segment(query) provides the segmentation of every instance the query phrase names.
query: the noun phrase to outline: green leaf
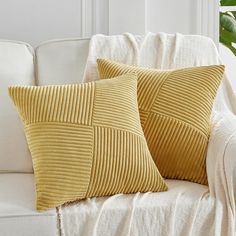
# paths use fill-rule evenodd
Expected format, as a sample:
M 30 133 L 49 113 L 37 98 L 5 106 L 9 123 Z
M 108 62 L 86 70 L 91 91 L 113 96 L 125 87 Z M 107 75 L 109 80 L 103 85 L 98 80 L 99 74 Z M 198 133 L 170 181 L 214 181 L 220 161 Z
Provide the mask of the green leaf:
M 232 43 L 231 43 L 227 40 L 228 39 L 223 37 L 225 36 L 221 35 L 220 38 L 220 42 L 229 49 L 230 49 L 232 53 L 236 56 L 236 47 L 235 49 L 232 45 Z
M 221 28 L 220 31 L 220 36 L 224 37 L 225 40 L 226 38 L 228 42 L 232 43 L 236 43 L 236 33 L 234 33 L 230 32 L 223 28 Z
M 220 3 L 221 6 L 236 6 L 236 0 L 221 0 Z
M 220 25 L 224 28 L 230 32 L 236 33 L 236 19 L 233 17 L 227 14 L 221 13 L 220 16 Z
M 231 11 L 231 12 L 236 19 L 236 11 Z

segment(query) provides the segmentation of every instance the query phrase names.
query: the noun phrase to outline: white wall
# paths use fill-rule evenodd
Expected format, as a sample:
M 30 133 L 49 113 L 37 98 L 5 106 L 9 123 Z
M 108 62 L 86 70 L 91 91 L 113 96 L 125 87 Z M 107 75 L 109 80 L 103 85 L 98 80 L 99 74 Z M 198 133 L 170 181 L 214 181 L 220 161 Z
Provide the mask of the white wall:
M 41 41 L 50 39 L 54 38 L 65 37 L 78 37 L 81 33 L 81 10 L 80 1 L 76 0 L 0 0 L 0 38 L 19 40 L 28 42 L 34 45 L 38 44 Z
M 220 45 L 219 50 L 222 61 L 225 65 L 226 66 L 225 68 L 227 75 L 232 83 L 233 86 L 236 92 L 236 56 L 226 47 L 221 44 Z
M 25 41 L 34 46 L 38 45 L 41 41 L 58 38 L 89 37 L 95 33 L 114 34 L 118 34 L 129 31 L 135 34 L 143 34 L 149 31 L 153 32 L 157 32 L 161 31 L 171 33 L 178 32 L 186 34 L 200 34 L 212 37 L 217 44 L 218 38 L 218 22 L 215 20 L 218 13 L 218 0 L 213 0 L 209 1 L 205 0 L 0 0 L 0 38 L 5 39 Z M 223 61 L 226 65 L 226 69 L 236 89 L 236 59 L 228 49 L 220 45 L 220 51 Z
M 171 33 L 180 32 L 186 34 L 196 34 L 196 4 L 197 0 L 149 0 L 147 6 L 148 4 L 147 23 L 147 28 L 149 31 L 156 32 L 160 31 L 165 32 Z
M 225 65 L 226 66 L 225 69 L 228 76 L 234 88 L 234 89 L 236 93 L 236 57 L 228 48 L 221 44 L 220 43 L 219 50 L 222 61 Z M 227 11 L 236 11 L 236 7 L 234 6 L 232 7 L 220 7 L 220 10 L 224 12 Z M 236 44 L 232 45 L 235 47 L 236 47 Z
M 0 38 L 25 41 L 35 46 L 43 41 L 56 38 L 81 37 L 88 37 L 95 33 L 116 34 L 129 31 L 137 34 L 141 34 L 150 31 L 154 32 L 161 31 L 172 33 L 177 31 L 188 34 L 193 33 L 197 33 L 196 28 L 196 2 L 200 0 L 105 0 L 6 0 L 0 0 Z

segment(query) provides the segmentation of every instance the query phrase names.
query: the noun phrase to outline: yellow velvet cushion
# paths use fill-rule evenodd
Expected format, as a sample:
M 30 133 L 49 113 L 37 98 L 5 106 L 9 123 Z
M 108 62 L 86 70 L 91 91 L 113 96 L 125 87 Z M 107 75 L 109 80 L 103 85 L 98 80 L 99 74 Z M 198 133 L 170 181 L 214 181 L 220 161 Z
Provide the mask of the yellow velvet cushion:
M 121 75 L 127 73 L 136 73 L 138 77 L 138 102 L 142 127 L 152 156 L 162 176 L 168 178 L 187 180 L 203 184 L 207 184 L 206 166 L 205 162 L 208 142 L 210 133 L 210 118 L 213 102 L 224 72 L 224 66 L 218 65 L 189 68 L 169 71 L 163 71 L 126 65 L 103 59 L 98 59 L 97 62 L 101 79 L 109 78 Z
M 140 122 L 137 101 L 137 77 L 133 74 L 114 79 L 75 85 L 47 86 L 38 87 L 34 86 L 15 86 L 9 88 L 9 93 L 15 104 L 23 121 L 28 144 L 32 155 L 36 183 L 37 199 L 37 210 L 41 211 L 72 201 L 94 196 L 102 196 L 120 193 L 126 193 L 167 190 L 167 187 L 159 173 L 150 155 Z

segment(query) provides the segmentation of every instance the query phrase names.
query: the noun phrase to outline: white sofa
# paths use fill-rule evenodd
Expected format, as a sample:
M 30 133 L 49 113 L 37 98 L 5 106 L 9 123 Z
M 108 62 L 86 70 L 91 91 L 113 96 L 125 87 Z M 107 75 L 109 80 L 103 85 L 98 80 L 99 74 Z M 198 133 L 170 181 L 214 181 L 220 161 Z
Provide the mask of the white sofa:
M 0 154 L 0 236 L 26 236 L 30 235 L 35 236 L 58 235 L 58 217 L 55 209 L 42 213 L 38 213 L 35 209 L 35 195 L 34 178 L 31 159 L 25 138 L 22 125 L 18 115 L 8 95 L 7 88 L 10 85 L 43 85 L 54 84 L 77 83 L 81 82 L 88 52 L 89 43 L 89 39 L 73 39 L 69 40 L 50 41 L 41 45 L 34 50 L 31 46 L 20 42 L 0 41 Z M 201 185 L 184 181 L 171 180 L 167 180 L 170 190 L 163 193 L 152 193 L 147 203 L 143 203 L 141 215 L 145 218 L 146 223 L 150 217 L 149 225 L 146 232 L 137 231 L 137 235 L 154 235 L 155 229 L 153 228 L 159 227 L 159 235 L 194 235 L 197 229 L 189 229 L 189 231 L 183 231 L 181 227 L 187 222 L 182 218 L 178 218 L 178 209 L 182 211 L 186 218 L 194 217 L 197 226 L 203 230 L 216 222 L 211 218 L 215 211 L 211 211 L 215 207 L 222 208 L 220 200 L 216 199 L 210 195 L 208 187 Z M 162 225 L 155 225 L 152 219 L 154 213 L 168 212 L 177 210 L 174 226 L 171 234 L 165 229 L 164 224 L 174 219 L 164 218 L 159 221 Z M 198 210 L 199 215 L 193 216 L 192 208 L 198 206 Z M 217 232 L 217 228 L 211 235 L 221 235 L 222 231 Z M 128 202 L 115 206 L 122 208 Z M 175 203 L 178 199 L 178 207 L 175 209 Z M 209 215 L 200 213 L 209 211 Z M 204 235 L 203 231 L 196 235 Z M 140 224 L 137 220 L 136 225 Z

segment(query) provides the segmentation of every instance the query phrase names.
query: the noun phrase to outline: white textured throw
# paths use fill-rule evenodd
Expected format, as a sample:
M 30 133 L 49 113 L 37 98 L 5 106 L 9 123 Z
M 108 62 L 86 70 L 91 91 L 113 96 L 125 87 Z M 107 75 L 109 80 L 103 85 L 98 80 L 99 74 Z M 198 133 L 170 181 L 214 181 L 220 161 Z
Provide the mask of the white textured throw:
M 168 192 L 123 195 L 121 194 L 110 197 L 88 199 L 75 204 L 59 208 L 61 219 L 61 229 L 62 235 L 81 235 L 108 236 L 137 235 L 183 236 L 222 235 L 235 236 L 236 222 L 236 108 L 236 99 L 229 81 L 225 77 L 219 89 L 212 114 L 212 130 L 208 148 L 207 161 L 207 170 L 209 186 L 205 186 L 185 181 L 166 180 L 169 187 Z M 125 63 L 161 69 L 170 69 L 215 64 L 221 64 L 216 48 L 210 38 L 178 34 L 172 35 L 161 33 L 157 34 L 149 33 L 144 36 L 136 36 L 128 34 L 113 36 L 95 35 L 91 40 L 84 80 L 86 82 L 98 79 L 96 64 L 96 58 L 106 58 Z

